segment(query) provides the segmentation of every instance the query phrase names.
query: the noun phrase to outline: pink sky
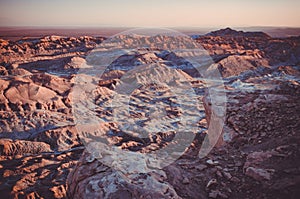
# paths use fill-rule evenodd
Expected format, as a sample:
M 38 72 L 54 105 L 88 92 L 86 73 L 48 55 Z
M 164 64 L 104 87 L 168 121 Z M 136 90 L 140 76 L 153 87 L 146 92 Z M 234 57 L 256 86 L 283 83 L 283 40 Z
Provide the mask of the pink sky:
M 205 27 L 244 26 L 279 26 L 300 27 L 300 0 L 254 0 L 250 1 L 238 0 L 209 0 L 205 1 L 199 0 L 102 0 L 0 0 L 0 25 L 3 26 L 121 26 L 142 27 L 146 26 L 167 27 Z

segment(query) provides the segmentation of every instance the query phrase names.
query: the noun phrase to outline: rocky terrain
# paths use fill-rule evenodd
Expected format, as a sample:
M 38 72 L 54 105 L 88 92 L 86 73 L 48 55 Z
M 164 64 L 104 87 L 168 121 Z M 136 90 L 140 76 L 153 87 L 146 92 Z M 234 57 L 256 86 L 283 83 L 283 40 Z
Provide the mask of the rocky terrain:
M 300 169 L 299 131 L 300 127 L 300 37 L 273 38 L 262 32 L 242 32 L 227 28 L 189 39 L 170 40 L 169 36 L 151 36 L 143 39 L 136 35 L 118 35 L 115 42 L 136 47 L 140 45 L 137 41 L 143 41 L 143 49 L 137 49 L 132 52 L 119 54 L 118 47 L 111 61 L 107 55 L 99 64 L 95 58 L 99 52 L 92 50 L 106 41 L 104 37 L 68 37 L 52 36 L 14 41 L 0 39 L 0 191 L 2 198 L 295 198 L 299 195 Z M 222 109 L 216 108 L 214 99 L 210 94 L 210 90 L 215 84 L 197 71 L 189 60 L 171 51 L 177 46 L 195 48 L 200 44 L 206 51 L 223 78 L 224 88 L 219 92 L 226 93 L 226 112 L 223 116 L 224 127 L 211 152 L 202 158 L 198 152 L 214 141 L 209 129 L 215 126 L 214 118 L 222 113 Z M 139 154 L 150 154 L 158 150 L 179 145 L 183 140 L 190 144 L 183 146 L 184 154 L 174 154 L 173 161 L 161 167 L 143 160 Z M 79 92 L 74 92 L 81 76 L 94 85 L 93 100 Z M 105 61 L 109 65 L 98 80 L 90 64 L 100 65 Z M 100 118 L 100 125 L 78 125 L 78 116 L 86 120 Z M 135 164 L 122 165 L 122 152 L 137 158 Z M 93 147 L 98 147 L 111 158 L 105 159 L 106 155 L 93 153 Z M 123 110 L 123 99 L 127 99 L 128 111 Z M 137 87 L 131 87 L 125 83 L 137 81 Z M 117 147 L 106 149 L 103 143 Z M 77 99 L 84 104 L 78 107 Z M 154 81 L 149 83 L 147 77 L 151 77 Z M 161 43 L 158 48 L 152 43 Z M 138 73 L 142 76 L 137 78 L 134 73 Z M 117 92 L 122 94 L 113 99 Z M 94 143 L 95 138 L 103 141 Z M 184 131 L 191 131 L 185 137 Z M 170 153 L 162 159 L 167 160 Z M 113 122 L 117 116 L 119 122 Z

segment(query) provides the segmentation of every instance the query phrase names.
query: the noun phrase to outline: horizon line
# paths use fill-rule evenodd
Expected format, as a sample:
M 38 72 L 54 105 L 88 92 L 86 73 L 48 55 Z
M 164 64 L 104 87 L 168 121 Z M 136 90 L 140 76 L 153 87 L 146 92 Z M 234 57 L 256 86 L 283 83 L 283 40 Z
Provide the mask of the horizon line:
M 0 28 L 63 28 L 67 29 L 72 28 L 119 28 L 123 29 L 128 28 L 182 28 L 187 29 L 185 28 L 208 29 L 217 28 L 221 29 L 226 28 L 233 28 L 231 29 L 238 28 L 300 28 L 300 26 L 277 26 L 269 25 L 271 26 L 266 25 L 252 26 L 230 26 L 226 25 L 222 26 L 165 26 L 167 27 L 161 26 L 116 26 L 96 25 L 7 25 L 1 26 L 0 24 Z

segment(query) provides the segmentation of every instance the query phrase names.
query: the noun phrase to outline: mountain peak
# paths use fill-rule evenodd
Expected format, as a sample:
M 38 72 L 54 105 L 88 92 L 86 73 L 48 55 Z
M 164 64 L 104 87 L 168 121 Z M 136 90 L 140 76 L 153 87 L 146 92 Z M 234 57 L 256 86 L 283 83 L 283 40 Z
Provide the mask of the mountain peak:
M 205 35 L 209 36 L 213 36 L 230 37 L 270 37 L 269 35 L 263 32 L 250 32 L 238 31 L 230 28 L 230 27 L 226 27 L 228 28 L 217 30 L 218 31 L 213 31 Z

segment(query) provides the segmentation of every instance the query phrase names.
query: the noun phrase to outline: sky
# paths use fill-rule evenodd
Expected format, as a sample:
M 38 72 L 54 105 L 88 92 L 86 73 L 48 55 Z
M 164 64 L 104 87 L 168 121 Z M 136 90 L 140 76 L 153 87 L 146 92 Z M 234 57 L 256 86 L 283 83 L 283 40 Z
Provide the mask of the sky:
M 0 26 L 90 26 L 123 27 L 228 27 L 271 26 L 300 27 L 300 0 L 194 0 L 0 0 Z

